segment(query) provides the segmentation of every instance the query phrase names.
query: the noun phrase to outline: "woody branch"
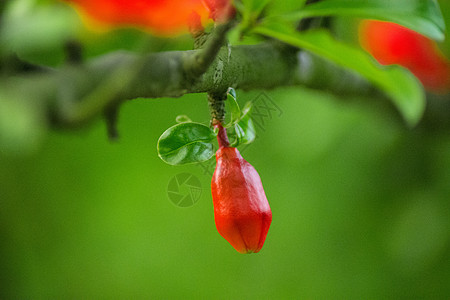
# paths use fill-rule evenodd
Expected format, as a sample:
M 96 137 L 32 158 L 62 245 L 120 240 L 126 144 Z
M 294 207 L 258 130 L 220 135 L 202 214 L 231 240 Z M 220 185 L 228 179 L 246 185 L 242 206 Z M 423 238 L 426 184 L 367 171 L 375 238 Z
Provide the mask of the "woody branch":
M 142 55 L 124 52 L 114 52 L 83 63 L 66 65 L 58 69 L 30 68 L 17 74 L 0 78 L 0 96 L 18 99 L 27 99 L 47 112 L 53 124 L 60 126 L 76 126 L 91 120 L 102 113 L 109 107 L 120 104 L 124 100 L 144 98 L 178 97 L 190 93 L 210 93 L 226 91 L 228 87 L 246 90 L 261 90 L 272 89 L 283 86 L 301 86 L 330 91 L 340 95 L 372 95 L 376 89 L 356 74 L 348 72 L 306 52 L 298 51 L 277 42 L 267 42 L 262 44 L 249 46 L 221 47 L 204 73 L 199 73 L 197 78 L 193 79 L 186 69 L 186 61 L 200 54 L 202 50 L 164 52 Z

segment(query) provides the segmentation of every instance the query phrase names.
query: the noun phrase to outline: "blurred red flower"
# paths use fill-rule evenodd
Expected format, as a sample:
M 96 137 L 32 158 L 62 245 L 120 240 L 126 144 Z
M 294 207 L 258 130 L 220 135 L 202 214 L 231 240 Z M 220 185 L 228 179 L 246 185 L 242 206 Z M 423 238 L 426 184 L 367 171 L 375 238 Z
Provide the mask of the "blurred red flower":
M 365 20 L 360 23 L 359 37 L 362 47 L 372 54 L 374 58 L 384 65 L 397 64 L 409 69 L 422 83 L 427 90 L 436 93 L 443 93 L 450 92 L 450 62 L 439 49 L 436 42 L 414 31 L 394 23 L 371 20 Z
M 171 35 L 187 31 L 189 22 L 193 14 L 197 14 L 204 23 L 209 16 L 213 17 L 217 15 L 219 11 L 223 11 L 229 15 L 231 5 L 229 0 L 211 0 L 207 1 L 197 0 L 184 0 L 182 1 L 172 0 L 71 0 L 62 0 L 71 3 L 92 23 L 103 28 L 133 26 L 148 30 L 156 34 Z

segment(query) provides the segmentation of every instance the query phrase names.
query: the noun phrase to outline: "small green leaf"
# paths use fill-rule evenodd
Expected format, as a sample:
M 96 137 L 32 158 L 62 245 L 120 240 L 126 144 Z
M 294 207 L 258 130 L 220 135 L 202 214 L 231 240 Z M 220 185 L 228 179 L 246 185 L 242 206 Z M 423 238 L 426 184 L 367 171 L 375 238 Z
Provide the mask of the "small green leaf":
M 235 89 L 230 87 L 229 89 L 228 87 L 227 94 L 228 94 L 236 99 L 237 97 Z
M 235 138 L 231 143 L 231 146 L 236 147 L 241 144 L 247 144 L 252 143 L 255 139 L 256 135 L 254 126 L 251 117 L 252 106 L 249 101 L 243 110 L 243 114 L 240 120 L 235 124 L 231 127 L 230 136 Z
M 180 165 L 205 161 L 211 158 L 214 154 L 214 148 L 211 142 L 215 137 L 214 131 L 207 126 L 199 123 L 182 123 L 173 126 L 166 130 L 161 136 L 158 141 L 157 149 L 159 157 L 165 162 L 171 165 Z
M 176 122 L 179 123 L 183 123 L 192 122 L 192 120 L 186 115 L 178 115 L 176 118 Z
M 445 23 L 437 0 L 324 0 L 313 4 L 305 6 L 301 11 L 288 15 L 285 19 L 294 20 L 299 20 L 306 17 L 331 16 L 351 16 L 359 18 L 366 18 L 394 22 L 412 29 L 433 39 L 438 40 L 443 40 L 445 32 Z
M 236 99 L 236 93 L 234 89 L 230 88 L 227 93 L 226 107 L 226 111 L 231 112 L 229 113 L 230 117 L 230 121 L 224 126 L 228 127 L 236 123 L 237 123 L 241 116 L 241 113 L 239 105 Z
M 283 26 L 283 24 L 278 23 L 268 26 L 255 28 L 254 31 L 263 35 L 274 38 L 296 47 L 304 49 L 329 60 L 341 66 L 358 72 L 368 80 L 385 92 L 390 98 L 402 114 L 408 125 L 413 126 L 420 120 L 425 108 L 425 97 L 423 89 L 417 79 L 407 70 L 397 66 L 381 66 L 368 54 L 362 50 L 353 47 L 333 39 L 329 33 L 322 31 L 296 32 L 288 26 Z

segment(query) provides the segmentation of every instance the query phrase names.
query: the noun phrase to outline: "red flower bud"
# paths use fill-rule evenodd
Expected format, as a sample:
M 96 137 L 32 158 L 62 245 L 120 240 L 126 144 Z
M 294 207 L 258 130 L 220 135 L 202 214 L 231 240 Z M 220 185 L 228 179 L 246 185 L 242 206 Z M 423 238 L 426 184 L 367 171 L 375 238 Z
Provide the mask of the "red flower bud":
M 366 20 L 361 23 L 360 27 L 359 36 L 361 45 L 381 63 L 386 65 L 397 64 L 409 69 L 422 83 L 427 90 L 437 93 L 444 93 L 450 91 L 450 62 L 438 48 L 437 44 L 428 38 L 414 31 L 394 23 L 371 20 Z
M 272 219 L 272 213 L 263 188 L 260 177 L 255 169 L 246 161 L 242 157 L 236 148 L 226 146 L 219 140 L 220 147 L 216 154 L 217 165 L 213 176 L 211 185 L 216 227 L 221 236 L 225 238 L 239 253 L 256 253 L 260 251 L 265 241 Z M 220 125 L 219 139 L 223 138 L 224 129 Z

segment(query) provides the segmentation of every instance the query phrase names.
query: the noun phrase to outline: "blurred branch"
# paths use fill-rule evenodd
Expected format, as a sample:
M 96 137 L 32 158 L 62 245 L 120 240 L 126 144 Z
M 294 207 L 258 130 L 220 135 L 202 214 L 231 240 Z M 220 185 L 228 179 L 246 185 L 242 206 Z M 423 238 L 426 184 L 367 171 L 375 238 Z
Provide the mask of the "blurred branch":
M 371 95 L 377 90 L 356 74 L 346 71 L 308 53 L 295 51 L 277 43 L 265 43 L 260 45 L 227 47 L 222 47 L 203 75 L 193 82 L 185 67 L 186 60 L 201 55 L 203 50 L 165 52 L 144 55 L 122 52 L 111 53 L 83 64 L 68 64 L 58 69 L 19 74 L 0 77 L 0 92 L 16 99 L 29 99 L 35 103 L 39 102 L 46 107 L 53 125 L 58 126 L 76 126 L 103 114 L 106 108 L 116 105 L 127 99 L 144 98 L 178 97 L 188 93 L 212 93 L 225 91 L 230 87 L 247 90 L 262 89 L 270 89 L 282 86 L 292 86 L 297 85 L 327 90 L 338 94 Z

